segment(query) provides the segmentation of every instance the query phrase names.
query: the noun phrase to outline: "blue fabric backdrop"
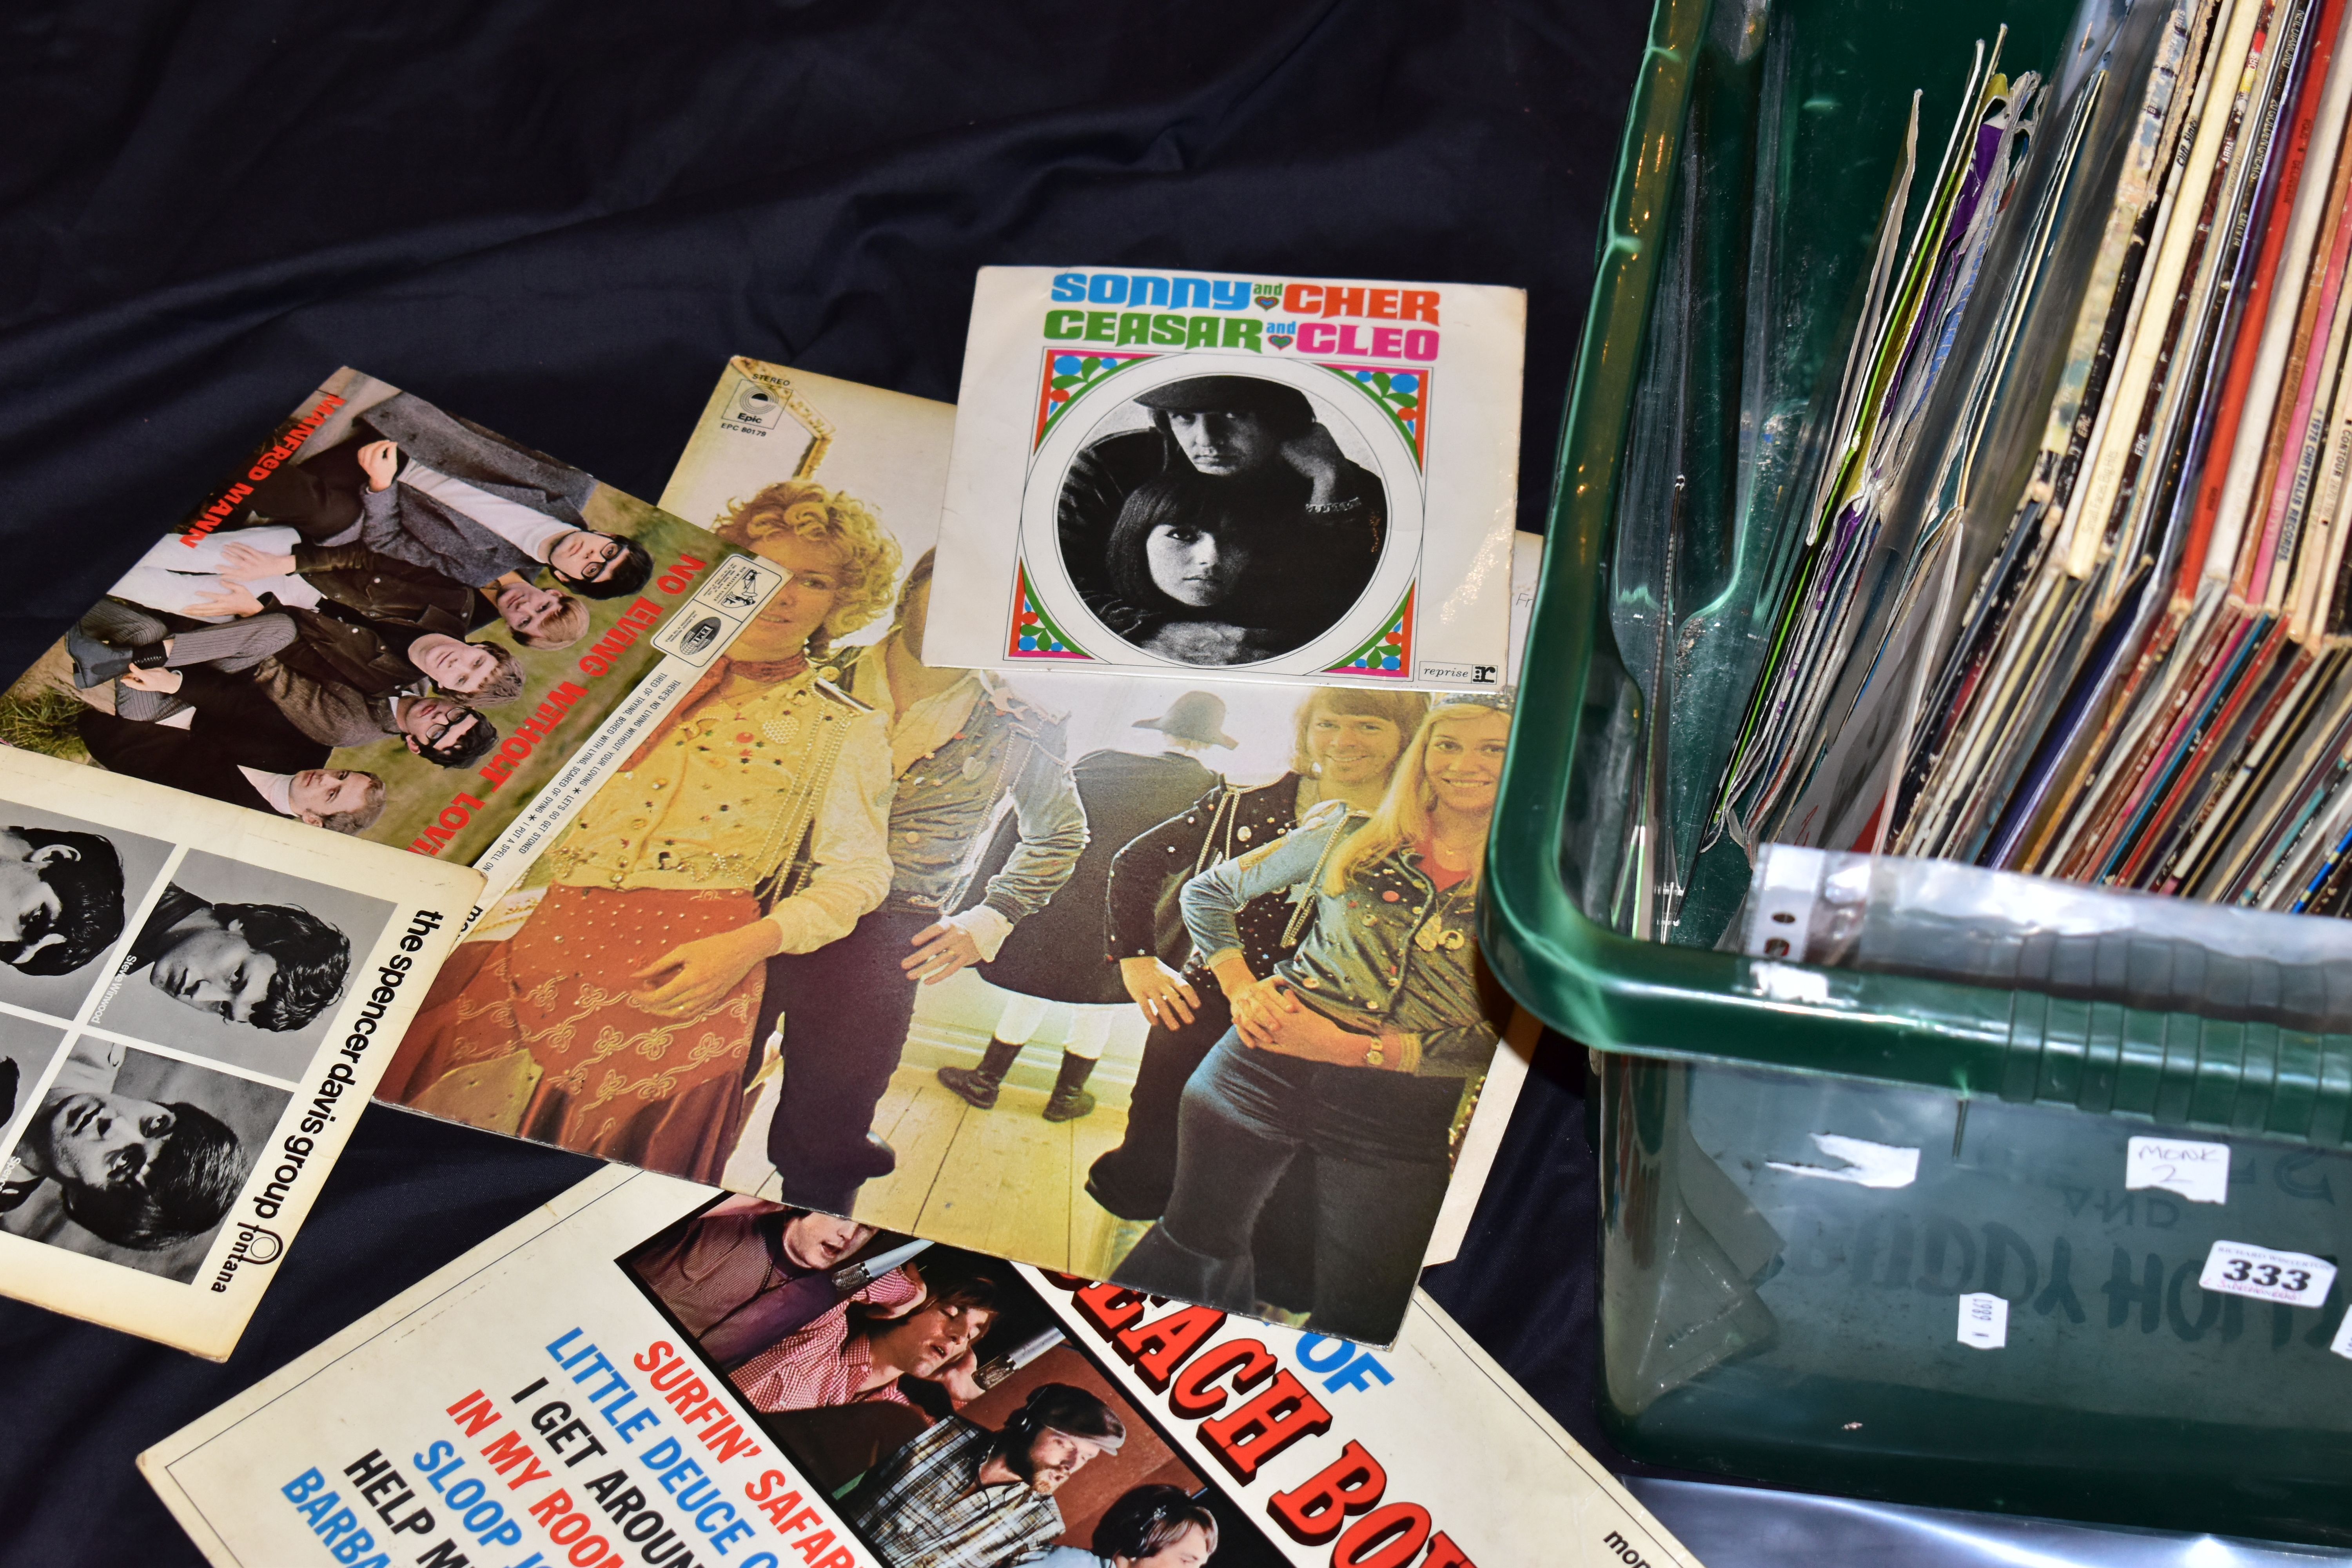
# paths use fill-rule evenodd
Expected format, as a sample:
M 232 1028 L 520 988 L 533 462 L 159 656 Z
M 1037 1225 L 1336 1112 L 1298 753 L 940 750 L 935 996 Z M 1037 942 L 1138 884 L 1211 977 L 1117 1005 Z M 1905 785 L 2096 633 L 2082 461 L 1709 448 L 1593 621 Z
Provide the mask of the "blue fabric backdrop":
M 940 399 L 955 395 L 973 268 L 987 263 L 1073 263 L 1496 282 L 1530 292 L 1521 525 L 1538 528 L 1605 196 L 1648 17 L 1641 0 L 1460 0 L 1440 5 L 1287 0 L 958 5 L 887 0 L 703 0 L 695 5 L 484 0 L 19 0 L 0 9 L 0 85 L 13 111 L 0 143 L 0 517 L 11 591 L 0 607 L 0 676 L 24 667 L 325 371 L 352 363 L 646 498 L 656 495 L 720 365 L 738 353 Z M 369 1112 L 235 1358 L 224 1366 L 0 1301 L 0 1563 L 176 1564 L 200 1561 L 131 1466 L 137 1453 L 584 1174 L 587 1162 L 377 1109 Z M 1432 1278 L 1442 1298 L 1570 1428 L 1598 1446 L 1590 1415 L 1592 1179 L 1583 1131 L 1580 1053 L 1555 1048 L 1531 1084 L 1464 1259 Z

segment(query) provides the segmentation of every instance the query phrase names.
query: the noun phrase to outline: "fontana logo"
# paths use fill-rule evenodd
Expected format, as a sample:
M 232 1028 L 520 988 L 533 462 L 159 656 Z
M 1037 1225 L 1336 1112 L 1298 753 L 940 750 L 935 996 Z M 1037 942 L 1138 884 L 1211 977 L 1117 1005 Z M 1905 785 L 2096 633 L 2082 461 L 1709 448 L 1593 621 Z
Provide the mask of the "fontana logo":
M 239 1268 L 266 1266 L 278 1260 L 284 1251 L 284 1241 L 274 1230 L 243 1222 L 236 1222 L 237 1237 L 210 1287 L 215 1293 L 225 1292 Z

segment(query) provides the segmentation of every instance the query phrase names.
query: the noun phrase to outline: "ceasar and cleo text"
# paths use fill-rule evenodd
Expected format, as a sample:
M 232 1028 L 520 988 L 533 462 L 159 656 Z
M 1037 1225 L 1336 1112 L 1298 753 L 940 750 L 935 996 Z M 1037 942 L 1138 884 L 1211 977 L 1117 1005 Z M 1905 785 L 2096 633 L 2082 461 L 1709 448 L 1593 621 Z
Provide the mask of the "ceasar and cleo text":
M 1427 363 L 1439 358 L 1441 290 L 1360 284 L 1254 280 L 1119 272 L 1064 272 L 1054 277 L 1041 335 L 1052 342 L 1089 342 L 1160 350 L 1238 350 L 1256 353 L 1289 352 L 1310 358 L 1394 360 Z

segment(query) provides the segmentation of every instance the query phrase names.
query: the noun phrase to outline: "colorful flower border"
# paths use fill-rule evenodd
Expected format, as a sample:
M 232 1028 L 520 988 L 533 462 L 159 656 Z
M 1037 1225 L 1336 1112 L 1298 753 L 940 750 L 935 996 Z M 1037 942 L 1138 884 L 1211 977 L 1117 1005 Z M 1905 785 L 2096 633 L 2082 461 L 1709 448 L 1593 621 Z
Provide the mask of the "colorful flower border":
M 1048 616 L 1029 589 L 1024 561 L 1017 564 L 1011 631 L 1005 654 L 1008 658 L 1101 662 L 1070 639 Z
M 1412 679 L 1412 607 L 1416 588 L 1409 587 L 1395 613 L 1381 630 L 1342 661 L 1327 668 L 1327 673 L 1405 679 Z

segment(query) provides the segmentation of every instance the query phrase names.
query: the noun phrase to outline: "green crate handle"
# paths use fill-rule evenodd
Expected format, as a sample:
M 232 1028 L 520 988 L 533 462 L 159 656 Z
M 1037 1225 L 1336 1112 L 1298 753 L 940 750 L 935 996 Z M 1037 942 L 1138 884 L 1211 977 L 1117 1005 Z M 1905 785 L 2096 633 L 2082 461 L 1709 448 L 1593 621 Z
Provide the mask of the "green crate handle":
M 1563 810 L 1577 741 L 1628 414 L 1665 233 L 1696 54 L 1709 19 L 1709 0 L 1657 0 L 1600 242 L 1596 280 L 1564 421 L 1541 574 L 1488 857 L 1480 926 L 1486 957 L 1512 995 L 1554 1028 L 1597 1049 L 1726 1062 L 2061 1104 L 2096 1113 L 2341 1146 L 2352 1116 L 2352 1038 L 1902 976 L 1822 970 L 1826 1002 L 1790 1002 L 1767 994 L 1770 969 L 1740 955 L 1630 940 L 1590 920 L 1571 900 L 1561 877 Z

